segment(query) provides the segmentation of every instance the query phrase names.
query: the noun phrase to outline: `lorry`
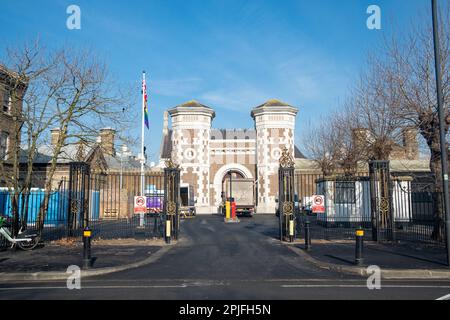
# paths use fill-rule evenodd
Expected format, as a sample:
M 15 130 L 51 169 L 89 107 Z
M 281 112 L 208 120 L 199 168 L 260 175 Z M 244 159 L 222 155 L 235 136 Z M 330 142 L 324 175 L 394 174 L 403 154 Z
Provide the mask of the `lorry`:
M 195 216 L 196 214 L 195 205 L 194 190 L 193 186 L 192 186 L 188 184 L 181 184 L 180 187 L 180 214 L 186 217 L 189 216 Z
M 232 181 L 231 191 L 231 195 L 234 199 L 236 203 L 236 212 L 237 216 L 253 216 L 255 209 L 255 183 L 253 179 L 237 179 Z M 226 193 L 225 191 L 226 198 L 230 198 L 230 187 L 229 183 L 226 183 Z

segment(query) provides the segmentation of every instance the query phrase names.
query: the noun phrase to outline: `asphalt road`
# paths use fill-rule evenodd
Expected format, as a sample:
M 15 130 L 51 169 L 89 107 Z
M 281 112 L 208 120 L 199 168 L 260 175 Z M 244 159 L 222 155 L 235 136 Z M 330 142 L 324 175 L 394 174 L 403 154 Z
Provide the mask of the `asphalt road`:
M 365 279 L 322 270 L 304 261 L 288 248 L 277 241 L 277 220 L 273 217 L 255 217 L 251 219 L 243 219 L 240 224 L 224 224 L 222 218 L 217 216 L 199 216 L 195 219 L 182 222 L 182 238 L 179 244 L 156 262 L 150 265 L 104 276 L 81 280 L 81 290 L 68 290 L 64 281 L 41 283 L 0 283 L 0 299 L 147 299 L 168 300 L 177 299 L 200 300 L 303 300 L 307 299 L 336 300 L 380 299 L 384 300 L 407 299 L 421 299 L 434 300 L 450 294 L 450 281 L 386 281 L 382 281 L 380 290 L 368 290 Z

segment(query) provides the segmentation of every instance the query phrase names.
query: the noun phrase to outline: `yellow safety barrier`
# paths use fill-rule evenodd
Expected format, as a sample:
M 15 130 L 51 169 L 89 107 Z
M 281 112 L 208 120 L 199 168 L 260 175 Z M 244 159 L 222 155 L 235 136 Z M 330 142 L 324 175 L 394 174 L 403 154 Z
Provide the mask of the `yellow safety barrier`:
M 227 220 L 231 219 L 231 203 L 230 201 L 226 201 L 226 218 Z

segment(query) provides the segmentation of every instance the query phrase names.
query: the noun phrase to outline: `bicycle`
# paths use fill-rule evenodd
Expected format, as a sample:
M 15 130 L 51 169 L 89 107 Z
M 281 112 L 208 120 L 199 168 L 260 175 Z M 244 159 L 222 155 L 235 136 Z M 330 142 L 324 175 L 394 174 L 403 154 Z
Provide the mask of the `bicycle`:
M 17 237 L 13 237 L 11 233 L 7 227 L 7 222 L 5 218 L 0 216 L 0 234 L 13 245 L 10 247 L 13 248 L 17 245 L 21 249 L 25 251 L 33 250 L 40 242 L 40 236 L 36 233 L 31 233 L 27 231 L 22 231 L 22 228 L 20 229 Z

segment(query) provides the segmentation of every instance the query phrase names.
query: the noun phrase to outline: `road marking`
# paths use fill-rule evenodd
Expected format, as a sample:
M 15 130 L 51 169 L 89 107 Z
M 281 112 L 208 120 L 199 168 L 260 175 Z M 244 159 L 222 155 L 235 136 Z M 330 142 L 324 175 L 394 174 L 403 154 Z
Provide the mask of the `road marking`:
M 83 283 L 119 283 L 123 282 L 130 283 L 137 283 L 150 285 L 157 283 L 225 283 L 223 282 L 232 283 L 292 283 L 297 284 L 313 282 L 314 283 L 353 283 L 357 282 L 365 284 L 366 279 L 356 278 L 358 279 L 315 279 L 311 278 L 301 279 L 243 279 L 224 279 L 220 280 L 200 279 L 186 279 L 177 278 L 169 279 L 165 278 L 144 280 L 140 279 L 103 279 L 99 280 L 97 279 L 90 278 L 83 280 Z M 447 284 L 450 286 L 450 280 L 441 279 L 417 279 L 413 280 L 397 279 L 385 279 L 382 283 L 398 283 L 398 285 L 412 283 L 439 283 L 440 285 Z M 10 281 L 10 283 L 19 284 L 34 284 L 38 283 L 42 284 L 57 283 L 64 281 L 62 280 L 49 280 L 45 281 L 39 280 L 19 280 L 14 282 Z
M 178 285 L 94 285 L 82 286 L 82 289 L 155 289 L 172 288 L 176 289 L 179 288 L 215 286 L 229 286 L 229 283 L 219 282 L 212 282 L 191 282 Z M 287 284 L 279 286 L 282 288 L 367 288 L 367 285 L 359 284 Z M 0 287 L 0 291 L 17 290 L 17 291 L 34 290 L 52 290 L 67 289 L 67 286 L 27 286 L 25 287 Z M 404 289 L 408 288 L 415 289 L 425 288 L 438 289 L 450 289 L 450 285 L 394 285 L 396 284 L 388 285 L 384 284 L 383 288 L 399 289 L 403 288 Z M 450 294 L 438 299 L 439 300 L 450 300 Z
M 437 299 L 435 300 L 440 301 L 450 300 L 450 294 L 447 295 Z
M 187 285 L 166 285 L 168 286 L 163 285 L 157 286 L 159 285 L 151 286 L 129 286 L 126 285 L 122 286 L 82 286 L 81 289 L 141 289 L 164 288 L 187 288 Z M 67 286 L 55 287 L 50 287 L 46 286 L 48 287 L 18 287 L 0 288 L 0 291 L 16 290 L 20 291 L 21 290 L 54 290 L 63 289 L 67 290 Z
M 326 285 L 328 284 L 320 285 L 305 285 L 299 284 L 297 285 L 283 285 L 280 287 L 285 288 L 367 288 L 367 285 L 348 285 L 344 284 L 340 285 Z M 383 288 L 423 288 L 450 289 L 450 286 L 442 286 L 422 285 L 383 285 Z

